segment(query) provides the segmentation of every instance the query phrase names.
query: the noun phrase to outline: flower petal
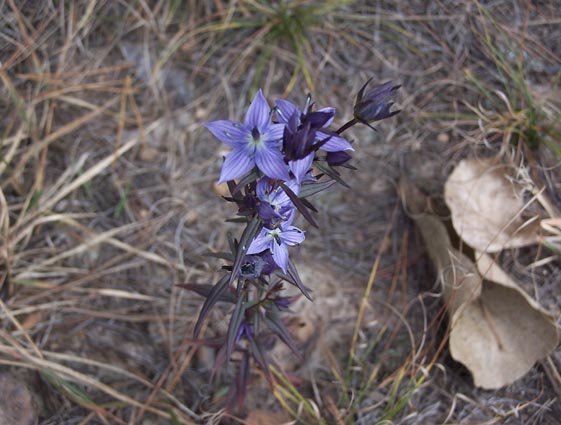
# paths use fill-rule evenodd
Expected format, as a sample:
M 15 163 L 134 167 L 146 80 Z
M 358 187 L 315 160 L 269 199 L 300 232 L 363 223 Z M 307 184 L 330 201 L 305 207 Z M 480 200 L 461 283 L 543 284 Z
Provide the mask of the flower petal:
M 287 165 L 285 164 L 283 154 L 278 150 L 269 146 L 265 146 L 255 151 L 255 162 L 258 168 L 267 176 L 274 179 L 279 179 L 287 182 L 290 179 Z
M 277 117 L 280 123 L 287 123 L 292 115 L 296 112 L 299 119 L 301 113 L 300 109 L 295 105 L 291 102 L 283 99 L 275 100 L 275 105 L 278 109 Z
M 274 124 L 270 124 L 266 129 L 261 136 L 265 143 L 278 142 L 282 141 L 284 133 L 285 123 L 276 123 Z M 279 148 L 281 147 L 281 143 L 279 143 Z
M 270 111 L 271 109 L 268 103 L 263 94 L 260 88 L 251 103 L 245 117 L 245 125 L 253 129 L 255 126 L 259 129 L 267 127 L 270 122 Z
M 301 159 L 295 160 L 289 162 L 289 167 L 295 177 L 296 183 L 301 184 L 305 177 L 308 170 L 310 170 L 315 154 L 312 153 Z
M 334 152 L 346 150 L 354 150 L 351 145 L 345 138 L 338 136 L 328 134 L 321 131 L 316 132 L 316 140 L 323 140 L 331 136 L 331 138 L 319 149 L 329 152 Z
M 229 146 L 234 147 L 238 146 L 242 144 L 247 144 L 249 139 L 251 138 L 251 131 L 244 126 L 237 122 L 226 120 L 219 120 L 205 123 L 204 126 L 217 138 L 222 142 Z
M 264 176 L 264 178 L 259 179 L 256 185 L 256 194 L 258 198 L 262 201 L 268 201 L 269 199 L 270 183 L 268 178 Z
M 301 243 L 305 240 L 305 236 L 304 232 L 296 227 L 292 226 L 285 226 L 284 230 L 279 233 L 279 237 L 282 243 L 288 245 L 292 246 L 297 245 Z
M 333 121 L 336 110 L 334 107 L 325 107 L 320 109 L 316 112 L 325 112 L 333 115 L 332 116 L 329 120 L 328 120 L 324 126 L 324 127 L 328 127 L 332 122 Z
M 282 187 L 278 187 L 270 196 L 270 202 L 282 206 L 293 206 L 293 204 L 289 197 Z M 300 188 L 300 186 L 296 180 L 293 179 L 285 183 L 286 185 L 294 194 L 298 195 Z
M 239 148 L 235 147 L 226 158 L 222 166 L 220 178 L 218 184 L 241 177 L 247 173 L 253 167 L 254 163 L 250 156 L 245 148 Z
M 262 229 L 261 231 L 255 238 L 251 243 L 246 253 L 247 254 L 256 254 L 266 250 L 270 248 L 273 239 L 270 233 L 267 229 Z
M 281 243 L 280 246 L 276 241 L 271 244 L 273 258 L 275 262 L 282 270 L 285 274 L 287 272 L 288 262 L 288 251 L 287 246 Z

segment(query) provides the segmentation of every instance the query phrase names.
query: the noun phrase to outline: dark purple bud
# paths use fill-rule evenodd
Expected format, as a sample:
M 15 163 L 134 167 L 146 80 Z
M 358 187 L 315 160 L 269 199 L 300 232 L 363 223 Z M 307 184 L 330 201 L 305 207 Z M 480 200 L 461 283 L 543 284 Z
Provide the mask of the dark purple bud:
M 324 144 L 330 140 L 332 136 L 329 135 L 321 139 L 316 137 L 318 131 L 328 124 L 334 118 L 335 109 L 327 111 L 320 111 L 303 113 L 299 115 L 295 112 L 289 119 L 284 131 L 284 140 L 283 149 L 286 161 L 293 161 L 302 159 L 321 148 Z
M 339 151 L 337 152 L 328 152 L 326 157 L 327 163 L 331 166 L 338 166 L 342 165 L 351 159 L 353 159 L 351 155 L 345 151 Z
M 278 297 L 273 300 L 276 305 L 281 308 L 288 308 L 293 301 L 294 301 L 293 297 Z
M 310 120 L 301 124 L 296 124 L 295 120 L 297 117 L 296 112 L 290 119 L 288 124 L 285 126 L 283 150 L 284 151 L 286 160 L 296 160 L 306 157 L 312 150 L 312 146 L 314 142 L 316 133 L 316 129 L 312 128 Z
M 251 329 L 250 325 L 244 322 L 239 328 L 235 338 L 235 343 L 237 344 L 241 339 L 241 338 L 245 337 L 249 339 L 252 337 Z
M 354 116 L 357 121 L 364 123 L 368 123 L 388 118 L 398 113 L 400 111 L 391 111 L 391 109 L 396 92 L 401 86 L 399 85 L 393 85 L 392 81 L 376 85 L 365 92 L 366 87 L 370 83 L 371 79 L 369 79 L 358 92 L 354 108 Z
M 257 208 L 258 204 L 258 199 L 253 195 L 245 195 L 241 200 L 237 202 L 238 206 L 238 215 L 245 216 L 252 216 L 255 212 Z

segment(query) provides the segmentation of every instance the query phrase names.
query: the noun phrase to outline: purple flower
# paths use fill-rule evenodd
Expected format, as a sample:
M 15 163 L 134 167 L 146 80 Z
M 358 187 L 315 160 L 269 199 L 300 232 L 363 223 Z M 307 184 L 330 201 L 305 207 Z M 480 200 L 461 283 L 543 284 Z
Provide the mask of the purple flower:
M 206 123 L 205 126 L 221 141 L 232 148 L 222 167 L 219 183 L 221 183 L 241 177 L 247 173 L 255 166 L 267 176 L 274 179 L 289 180 L 288 168 L 281 152 L 284 123 L 271 123 L 271 110 L 261 90 L 259 90 L 250 105 L 243 123 L 226 120 L 220 120 Z
M 262 178 L 257 182 L 256 189 L 257 196 L 261 202 L 259 206 L 258 214 L 265 222 L 268 227 L 275 227 L 281 220 L 289 224 L 293 221 L 295 213 L 295 207 L 291 200 L 282 187 L 278 186 L 274 187 L 271 180 L 267 178 Z M 298 184 L 295 180 L 291 180 L 286 183 L 288 188 L 297 195 L 300 188 Z
M 327 152 L 333 152 L 345 150 L 354 150 L 349 142 L 345 138 L 330 132 L 328 132 L 319 130 L 315 132 L 315 141 L 320 141 L 328 139 L 321 147 L 321 149 Z M 295 115 L 302 121 L 303 112 L 295 105 L 289 101 L 281 99 L 275 101 L 275 105 L 277 109 L 277 115 L 280 123 L 288 123 L 291 117 Z M 329 117 L 321 123 L 321 128 L 325 128 L 330 125 L 335 114 L 335 108 L 331 107 L 328 107 L 317 110 L 315 114 L 320 113 L 329 114 Z M 311 119 L 311 126 L 314 126 L 316 120 Z M 316 116 L 320 119 L 324 118 L 319 115 L 318 116 Z M 306 115 L 314 114 L 307 112 Z
M 305 238 L 304 231 L 283 222 L 281 226 L 273 229 L 263 228 L 257 236 L 252 242 L 248 249 L 247 254 L 256 254 L 269 249 L 271 253 L 276 264 L 286 273 L 288 266 L 288 246 L 294 246 L 300 244 Z

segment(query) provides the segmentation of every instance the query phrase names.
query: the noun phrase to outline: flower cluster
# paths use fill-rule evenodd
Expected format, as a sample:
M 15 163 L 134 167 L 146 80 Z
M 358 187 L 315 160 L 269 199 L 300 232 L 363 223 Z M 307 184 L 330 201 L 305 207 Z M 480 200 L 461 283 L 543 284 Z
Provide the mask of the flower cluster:
M 394 93 L 399 86 L 391 86 L 391 82 L 376 86 L 364 95 L 365 85 L 360 91 L 355 105 L 353 118 L 336 131 L 328 129 L 334 120 L 335 108 L 327 107 L 316 110 L 309 95 L 302 109 L 287 100 L 278 99 L 271 108 L 260 89 L 255 95 L 242 122 L 223 120 L 209 122 L 204 125 L 215 137 L 232 149 L 225 159 L 220 174 L 219 183 L 227 183 L 231 194 L 226 200 L 236 204 L 238 217 L 232 220 L 245 223 L 246 227 L 239 240 L 230 240 L 230 252 L 217 254 L 231 263 L 224 267 L 226 274 L 216 285 L 185 284 L 180 286 L 202 295 L 206 298 L 194 330 L 195 338 L 199 333 L 204 319 L 218 301 L 234 304 L 227 334 L 220 343 L 213 373 L 229 361 L 235 351 L 239 363 L 238 372 L 228 398 L 227 408 L 242 404 L 249 377 L 249 367 L 252 357 L 272 385 L 273 379 L 269 371 L 269 360 L 266 353 L 273 345 L 275 337 L 279 338 L 297 353 L 297 349 L 280 315 L 289 307 L 294 298 L 280 295 L 285 283 L 296 286 L 307 298 L 311 299 L 308 289 L 302 284 L 296 268 L 289 257 L 289 249 L 302 243 L 305 238 L 305 232 L 293 224 L 298 212 L 315 227 L 312 211 L 316 210 L 307 198 L 338 183 L 345 184 L 336 168 L 341 166 L 352 168 L 348 163 L 354 147 L 341 133 L 358 123 L 365 124 L 394 115 L 390 110 Z
M 274 109 L 270 107 L 260 89 L 250 104 L 243 123 L 225 120 L 209 122 L 205 125 L 219 140 L 232 148 L 222 167 L 219 183 L 241 178 L 254 169 L 257 179 L 252 201 L 256 208 L 257 215 L 264 225 L 247 250 L 246 254 L 271 253 L 275 264 L 286 274 L 288 266 L 288 247 L 300 244 L 305 238 L 304 232 L 291 224 L 295 217 L 296 206 L 290 196 L 298 196 L 302 184 L 313 184 L 316 180 L 311 173 L 311 167 L 319 149 L 329 153 L 337 154 L 353 149 L 350 143 L 340 135 L 331 133 L 326 127 L 332 122 L 335 114 L 335 108 L 324 108 L 314 112 L 309 100 L 303 111 L 287 100 L 276 100 Z

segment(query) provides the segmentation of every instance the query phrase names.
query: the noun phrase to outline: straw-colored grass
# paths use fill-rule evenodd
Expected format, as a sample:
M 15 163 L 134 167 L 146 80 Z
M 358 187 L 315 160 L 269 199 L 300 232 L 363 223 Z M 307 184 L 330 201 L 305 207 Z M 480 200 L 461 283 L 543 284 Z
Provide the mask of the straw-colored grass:
M 366 128 L 353 128 L 356 172 L 344 174 L 352 189 L 336 186 L 316 197 L 318 229 L 307 228 L 307 241 L 292 255 L 296 262 L 319 276 L 328 271 L 333 284 L 328 296 L 317 289 L 316 333 L 301 342 L 304 360 L 295 366 L 281 365 L 272 371 L 278 386 L 273 392 L 263 385 L 261 373 L 254 372 L 245 411 L 235 413 L 240 418 L 257 408 L 284 412 L 286 419 L 310 424 L 435 423 L 553 423 L 560 416 L 560 350 L 515 384 L 493 393 L 475 389 L 466 370 L 451 360 L 446 349 L 446 321 L 432 269 L 418 235 L 402 209 L 394 184 L 406 173 L 433 197 L 435 209 L 442 208 L 442 182 L 458 159 L 472 155 L 498 155 L 520 170 L 520 178 L 534 185 L 536 199 L 547 214 L 540 246 L 504 253 L 499 259 L 558 319 L 561 312 L 560 270 L 561 94 L 561 15 L 555 2 L 530 3 L 498 1 L 490 5 L 477 2 L 394 2 L 283 0 L 275 3 L 258 0 L 60 1 L 0 1 L 0 336 L 0 371 L 16 376 L 32 394 L 39 423 L 200 424 L 228 421 L 222 408 L 232 369 L 209 383 L 216 348 L 190 339 L 202 299 L 179 288 L 178 283 L 215 283 L 222 263 L 206 254 L 227 248 L 227 232 L 241 229 L 224 221 L 235 213 L 214 191 L 224 150 L 201 125 L 207 120 L 240 118 L 256 89 L 262 87 L 269 98 L 284 96 L 301 105 L 310 91 L 318 106 L 337 106 L 336 125 L 351 117 L 355 92 L 370 76 L 380 83 L 391 79 L 400 83 L 399 115 L 379 125 L 377 134 Z M 200 334 L 209 339 L 226 334 L 228 310 L 218 306 L 209 316 Z M 296 330 L 301 311 L 294 311 L 289 328 Z

